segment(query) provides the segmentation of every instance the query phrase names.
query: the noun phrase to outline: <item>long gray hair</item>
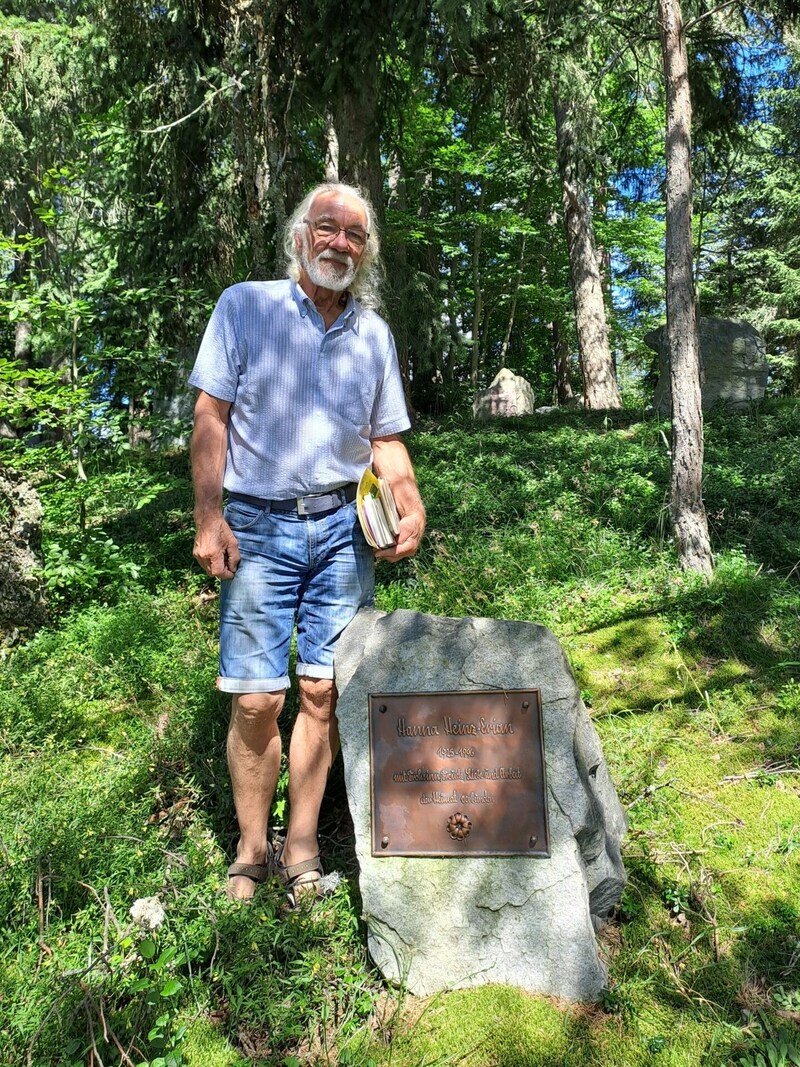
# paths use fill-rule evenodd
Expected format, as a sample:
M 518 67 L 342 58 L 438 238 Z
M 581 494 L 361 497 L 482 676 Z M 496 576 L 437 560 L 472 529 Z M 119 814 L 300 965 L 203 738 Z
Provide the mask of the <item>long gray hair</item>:
M 302 242 L 305 238 L 303 231 L 304 222 L 315 198 L 321 194 L 331 192 L 355 196 L 362 203 L 366 216 L 366 225 L 369 235 L 354 279 L 349 290 L 363 307 L 378 310 L 381 304 L 380 290 L 383 279 L 383 271 L 380 255 L 380 236 L 378 232 L 373 209 L 367 197 L 361 189 L 343 183 L 322 183 L 312 189 L 298 205 L 288 220 L 284 230 L 283 241 L 288 276 L 298 282 L 303 265 L 295 243 L 296 234 Z

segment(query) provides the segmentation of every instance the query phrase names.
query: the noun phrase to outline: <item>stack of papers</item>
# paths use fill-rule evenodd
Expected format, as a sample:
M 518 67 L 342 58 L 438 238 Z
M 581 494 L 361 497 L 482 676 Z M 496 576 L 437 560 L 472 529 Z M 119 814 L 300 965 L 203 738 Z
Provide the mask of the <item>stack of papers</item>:
M 394 545 L 399 531 L 399 516 L 391 489 L 385 479 L 376 477 L 370 468 L 366 468 L 358 485 L 356 501 L 359 520 L 366 539 L 373 548 L 382 549 Z

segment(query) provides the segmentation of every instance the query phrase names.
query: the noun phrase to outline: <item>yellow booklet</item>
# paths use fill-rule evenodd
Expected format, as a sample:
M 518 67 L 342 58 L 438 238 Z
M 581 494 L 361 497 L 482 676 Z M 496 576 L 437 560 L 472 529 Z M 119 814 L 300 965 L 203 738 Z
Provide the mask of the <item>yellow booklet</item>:
M 373 548 L 382 549 L 394 545 L 399 531 L 399 516 L 390 486 L 385 479 L 376 477 L 370 468 L 366 468 L 360 479 L 356 494 L 357 511 L 361 527 L 368 542 Z

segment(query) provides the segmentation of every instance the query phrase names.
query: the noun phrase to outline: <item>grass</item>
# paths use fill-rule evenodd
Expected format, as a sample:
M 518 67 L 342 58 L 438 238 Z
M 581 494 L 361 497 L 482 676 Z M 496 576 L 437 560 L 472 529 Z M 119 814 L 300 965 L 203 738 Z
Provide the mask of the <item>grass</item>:
M 706 498 L 718 567 L 710 584 L 679 572 L 667 535 L 668 462 L 661 425 L 624 413 L 608 418 L 571 414 L 474 428 L 458 424 L 421 426 L 410 441 L 429 514 L 429 536 L 416 560 L 379 570 L 379 607 L 536 620 L 552 628 L 565 647 L 596 725 L 631 827 L 624 849 L 630 884 L 601 943 L 609 965 L 609 990 L 599 1006 L 570 1005 L 493 985 L 418 1001 L 385 987 L 366 958 L 352 836 L 340 767 L 331 776 L 321 829 L 326 868 L 341 871 L 342 883 L 320 908 L 287 916 L 271 888 L 250 909 L 230 905 L 220 891 L 236 831 L 223 755 L 227 710 L 214 688 L 216 589 L 191 567 L 190 495 L 185 455 L 132 455 L 77 487 L 55 470 L 40 474 L 53 624 L 0 662 L 0 923 L 0 1065 L 152 1064 L 156 1067 L 333 1064 L 384 1067 L 480 1067 L 792 1064 L 800 1009 L 800 407 L 788 404 L 748 417 L 708 418 Z M 152 895 L 165 907 L 164 924 L 147 935 L 133 926 L 131 904 Z M 290 693 L 285 726 L 291 723 L 296 696 Z

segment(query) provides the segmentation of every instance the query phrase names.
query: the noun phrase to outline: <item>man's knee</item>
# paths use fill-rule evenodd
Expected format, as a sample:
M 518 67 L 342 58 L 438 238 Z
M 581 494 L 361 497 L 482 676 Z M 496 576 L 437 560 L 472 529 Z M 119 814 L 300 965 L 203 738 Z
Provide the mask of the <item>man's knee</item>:
M 299 679 L 300 699 L 299 711 L 310 716 L 319 722 L 328 722 L 334 716 L 337 694 L 333 680 L 302 677 Z
M 284 690 L 279 692 L 239 694 L 233 696 L 231 708 L 231 719 L 251 726 L 268 724 L 277 720 L 283 707 L 285 695 Z

